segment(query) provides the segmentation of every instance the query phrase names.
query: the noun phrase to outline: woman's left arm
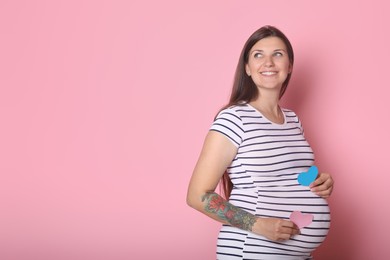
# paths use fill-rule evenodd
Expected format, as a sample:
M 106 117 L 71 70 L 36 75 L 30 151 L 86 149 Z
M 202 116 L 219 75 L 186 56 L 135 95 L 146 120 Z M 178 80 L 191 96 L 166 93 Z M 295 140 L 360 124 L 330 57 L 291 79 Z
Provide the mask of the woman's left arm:
M 319 174 L 316 180 L 310 185 L 311 191 L 324 198 L 328 198 L 331 194 L 333 190 L 334 185 L 334 181 L 330 174 L 326 173 L 319 173 Z

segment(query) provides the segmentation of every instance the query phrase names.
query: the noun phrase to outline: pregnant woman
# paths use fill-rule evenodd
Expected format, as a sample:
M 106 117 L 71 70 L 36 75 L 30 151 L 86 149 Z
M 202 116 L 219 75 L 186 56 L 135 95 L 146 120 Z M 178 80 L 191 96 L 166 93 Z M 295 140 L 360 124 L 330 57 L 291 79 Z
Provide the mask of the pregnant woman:
M 187 204 L 223 224 L 218 237 L 217 246 L 217 259 L 312 259 L 312 252 L 325 240 L 330 224 L 330 213 L 326 198 L 331 194 L 333 187 L 333 180 L 328 173 L 319 173 L 317 179 L 308 186 L 301 185 L 297 180 L 300 173 L 307 171 L 314 163 L 314 153 L 304 137 L 302 124 L 293 111 L 279 107 L 279 101 L 287 88 L 293 68 L 294 55 L 291 43 L 281 31 L 271 26 L 264 26 L 252 34 L 245 44 L 239 59 L 229 103 L 219 112 L 206 137 L 201 154 L 196 165 L 188 189 Z M 291 213 L 297 211 L 311 218 L 304 228 L 290 220 Z M 214 191 L 220 180 L 222 185 L 226 199 Z

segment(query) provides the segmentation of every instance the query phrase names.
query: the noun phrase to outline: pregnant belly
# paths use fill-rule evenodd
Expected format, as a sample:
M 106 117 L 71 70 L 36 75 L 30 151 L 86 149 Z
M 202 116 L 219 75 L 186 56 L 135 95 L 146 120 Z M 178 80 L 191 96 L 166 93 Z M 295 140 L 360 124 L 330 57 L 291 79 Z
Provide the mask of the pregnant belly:
M 298 185 L 290 187 L 260 187 L 256 190 L 238 191 L 234 191 L 230 199 L 232 203 L 249 211 L 259 217 L 270 217 L 288 219 L 293 211 L 299 211 L 305 214 L 309 214 L 313 215 L 313 221 L 308 225 L 300 229 L 301 234 L 294 236 L 289 240 L 282 242 L 271 241 L 264 237 L 251 233 L 246 236 L 244 249 L 245 257 L 256 259 L 260 257 L 264 257 L 264 259 L 275 259 L 271 257 L 278 255 L 279 259 L 307 259 L 311 254 L 325 239 L 328 233 L 330 225 L 330 212 L 327 201 L 313 193 L 306 187 Z M 242 197 L 245 196 L 245 205 L 243 202 Z
M 301 253 L 304 255 L 310 255 L 312 251 L 316 249 L 325 239 L 328 233 L 330 225 L 330 212 L 327 201 L 313 193 L 306 187 L 299 186 L 282 188 L 278 187 L 270 189 L 263 190 L 259 187 L 258 194 L 258 199 L 256 205 L 256 215 L 260 217 L 272 217 L 288 219 L 293 211 L 299 211 L 305 214 L 311 214 L 313 217 L 313 221 L 308 225 L 300 229 L 301 234 L 293 237 L 289 240 L 280 244 L 288 251 L 293 250 L 290 252 Z M 266 249 L 272 252 L 274 250 L 281 251 L 275 247 Z

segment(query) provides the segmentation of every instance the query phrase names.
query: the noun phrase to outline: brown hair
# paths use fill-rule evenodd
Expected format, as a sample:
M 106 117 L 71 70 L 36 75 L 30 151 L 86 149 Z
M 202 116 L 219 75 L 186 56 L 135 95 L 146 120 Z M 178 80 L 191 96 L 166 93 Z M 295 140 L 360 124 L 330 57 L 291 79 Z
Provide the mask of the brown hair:
M 268 25 L 260 28 L 251 35 L 246 42 L 241 53 L 235 73 L 232 90 L 229 103 L 220 110 L 222 110 L 231 106 L 249 102 L 256 99 L 258 96 L 258 90 L 251 77 L 246 74 L 245 67 L 248 62 L 250 49 L 259 41 L 268 37 L 277 37 L 281 39 L 286 46 L 291 67 L 294 62 L 294 55 L 292 45 L 288 39 L 280 30 L 272 26 Z M 233 188 L 233 184 L 226 170 L 221 180 L 221 185 L 226 199 L 228 199 Z M 286 90 L 291 77 L 291 73 L 289 73 L 281 88 L 280 94 L 280 98 L 282 97 Z

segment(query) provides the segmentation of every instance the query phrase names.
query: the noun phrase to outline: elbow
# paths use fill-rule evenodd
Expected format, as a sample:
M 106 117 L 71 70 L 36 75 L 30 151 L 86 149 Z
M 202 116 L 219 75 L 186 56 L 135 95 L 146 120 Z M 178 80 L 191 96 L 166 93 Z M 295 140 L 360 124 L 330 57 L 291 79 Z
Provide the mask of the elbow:
M 202 206 L 202 195 L 198 194 L 198 193 L 193 191 L 189 191 L 187 194 L 186 201 L 187 205 L 192 208 L 199 210 Z
M 192 208 L 195 208 L 195 203 L 193 197 L 188 194 L 187 193 L 186 201 L 187 205 Z

